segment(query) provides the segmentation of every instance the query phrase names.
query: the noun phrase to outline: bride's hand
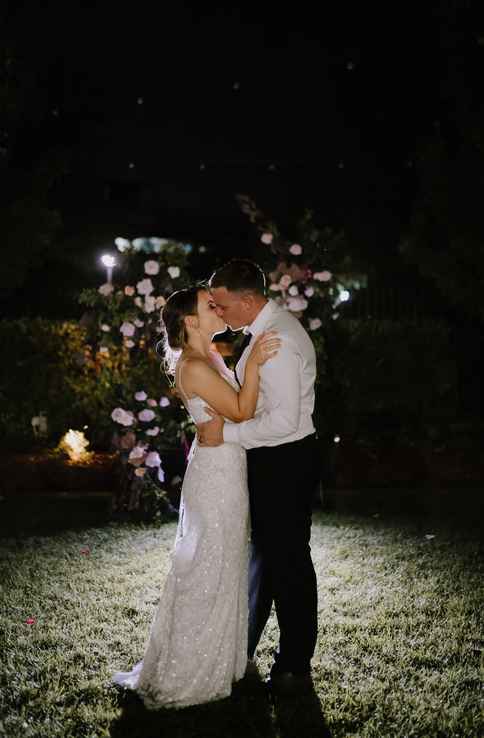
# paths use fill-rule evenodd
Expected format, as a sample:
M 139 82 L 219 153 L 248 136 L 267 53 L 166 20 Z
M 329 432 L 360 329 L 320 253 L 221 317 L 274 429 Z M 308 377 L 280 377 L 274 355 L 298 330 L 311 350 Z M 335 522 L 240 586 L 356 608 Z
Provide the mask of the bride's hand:
M 269 359 L 276 355 L 281 345 L 281 340 L 277 336 L 277 331 L 268 331 L 261 334 L 255 339 L 254 344 L 248 359 L 247 363 L 251 362 L 259 366 L 263 365 Z

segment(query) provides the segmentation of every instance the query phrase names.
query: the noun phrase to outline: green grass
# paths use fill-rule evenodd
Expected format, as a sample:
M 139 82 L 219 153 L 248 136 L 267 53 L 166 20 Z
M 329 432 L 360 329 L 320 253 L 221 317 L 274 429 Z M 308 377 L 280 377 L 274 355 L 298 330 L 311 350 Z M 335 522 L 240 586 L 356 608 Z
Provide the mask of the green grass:
M 315 513 L 312 550 L 319 581 L 319 640 L 313 664 L 318 703 L 271 706 L 264 698 L 240 694 L 221 702 L 186 710 L 149 713 L 132 697 L 123 700 L 108 680 L 114 670 L 127 668 L 142 657 L 145 640 L 168 566 L 175 529 L 174 522 L 160 527 L 112 526 L 0 541 L 2 602 L 1 615 L 0 734 L 13 738 L 90 738 L 108 736 L 149 738 L 153 736 L 248 738 L 264 736 L 403 737 L 477 737 L 483 730 L 479 701 L 482 646 L 482 559 L 477 535 L 440 526 L 431 529 L 418 523 Z M 263 676 L 269 670 L 277 629 L 272 617 L 260 645 L 259 664 Z M 24 622 L 30 617 L 37 619 L 33 625 Z M 80 553 L 88 545 L 90 554 Z

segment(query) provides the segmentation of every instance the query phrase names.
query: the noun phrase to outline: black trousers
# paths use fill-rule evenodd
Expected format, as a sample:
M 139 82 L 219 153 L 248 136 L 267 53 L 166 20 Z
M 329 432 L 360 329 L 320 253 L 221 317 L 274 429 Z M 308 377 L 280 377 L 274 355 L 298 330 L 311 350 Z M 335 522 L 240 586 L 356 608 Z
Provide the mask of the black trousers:
M 252 658 L 274 603 L 280 631 L 279 647 L 273 671 L 309 672 L 317 636 L 317 592 L 316 577 L 310 553 L 310 536 L 313 494 L 319 477 L 319 452 L 315 436 L 311 435 L 301 440 L 273 447 L 259 447 L 248 451 L 248 475 L 252 530 L 249 575 L 249 631 L 248 654 Z

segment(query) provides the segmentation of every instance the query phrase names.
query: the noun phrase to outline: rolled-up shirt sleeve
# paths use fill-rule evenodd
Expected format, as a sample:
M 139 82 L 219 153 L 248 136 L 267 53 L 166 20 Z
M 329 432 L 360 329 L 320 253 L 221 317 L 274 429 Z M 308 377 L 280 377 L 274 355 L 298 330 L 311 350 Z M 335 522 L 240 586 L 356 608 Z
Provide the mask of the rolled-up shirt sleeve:
M 291 340 L 284 336 L 282 344 L 276 356 L 266 362 L 260 369 L 260 390 L 264 396 L 264 409 L 260 412 L 256 412 L 255 418 L 236 424 L 225 423 L 223 433 L 225 442 L 239 443 L 246 449 L 276 444 L 296 431 L 298 427 L 301 413 L 301 396 L 300 379 L 302 364 L 302 358 Z

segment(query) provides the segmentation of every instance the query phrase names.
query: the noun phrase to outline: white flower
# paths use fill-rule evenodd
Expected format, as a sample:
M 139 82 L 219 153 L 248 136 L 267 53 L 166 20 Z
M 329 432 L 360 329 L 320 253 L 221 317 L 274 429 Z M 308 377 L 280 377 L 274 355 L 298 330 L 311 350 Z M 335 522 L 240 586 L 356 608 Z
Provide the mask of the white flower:
M 310 286 L 309 286 L 305 288 L 304 293 L 307 297 L 310 297 L 314 295 L 314 288 Z
M 281 278 L 279 283 L 282 289 L 287 289 L 287 287 L 291 284 L 292 280 L 291 276 L 287 274 L 284 274 Z
M 158 404 L 156 400 L 151 398 L 147 400 L 147 404 L 151 407 L 157 407 Z
M 282 288 L 280 284 L 276 283 L 272 283 L 270 286 L 270 289 L 273 291 L 280 291 Z
M 299 255 L 302 254 L 303 249 L 302 249 L 301 245 L 297 244 L 293 244 L 290 248 L 289 250 L 291 254 L 295 255 Z
M 153 260 L 149 260 L 144 263 L 144 269 L 146 274 L 151 275 L 157 275 L 159 272 L 159 264 L 157 261 Z
M 122 253 L 128 250 L 131 246 L 131 242 L 127 239 L 121 237 L 117 237 L 114 242 L 118 250 Z
M 157 451 L 152 451 L 147 454 L 145 461 L 146 466 L 151 467 L 159 467 L 161 464 L 161 460 L 159 455 Z
M 291 296 L 297 296 L 299 293 L 298 289 L 296 285 L 292 285 L 289 289 L 288 291 Z
M 150 313 L 154 311 L 156 307 L 156 301 L 154 297 L 148 295 L 148 296 L 145 297 L 144 310 L 146 313 Z
M 135 331 L 135 327 L 132 323 L 128 322 L 123 322 L 121 326 L 120 327 L 120 332 L 126 337 L 130 337 L 134 335 Z
M 160 296 L 155 299 L 155 304 L 157 309 L 159 309 L 163 307 L 166 303 L 166 301 L 164 297 Z
M 127 296 L 133 296 L 135 293 L 135 289 L 133 286 L 127 285 L 124 289 L 124 294 Z
M 107 324 L 101 324 L 101 330 L 105 332 L 109 332 L 111 329 L 111 327 Z
M 143 391 L 137 391 L 134 396 L 137 401 L 143 401 L 147 399 L 147 394 Z
M 146 435 L 151 436 L 156 436 L 160 432 L 160 428 L 157 426 L 154 427 L 145 431 Z
M 316 330 L 321 327 L 322 323 L 322 321 L 318 318 L 314 318 L 309 320 L 309 328 L 311 331 Z
M 134 300 L 134 303 L 140 308 L 144 307 L 143 306 L 143 302 L 141 298 L 140 297 L 136 297 Z
M 313 279 L 318 280 L 316 281 L 326 282 L 332 279 L 332 274 L 329 270 L 325 270 L 321 272 L 317 272 L 313 274 Z
M 135 475 L 139 477 L 143 477 L 144 476 L 146 472 L 146 468 L 142 467 L 140 467 L 135 469 Z
M 102 295 L 107 297 L 108 296 L 114 291 L 114 286 L 110 283 L 105 283 L 98 288 L 98 292 Z
M 160 400 L 159 405 L 162 407 L 166 407 L 170 405 L 170 400 L 166 397 L 162 397 Z
M 138 319 L 135 319 L 134 321 L 134 325 L 139 328 L 143 327 L 144 326 L 144 322 Z
M 172 279 L 178 278 L 180 275 L 180 268 L 177 266 L 169 266 L 167 270 L 169 274 Z
M 261 242 L 265 244 L 265 245 L 269 245 L 273 242 L 273 238 L 274 238 L 272 233 L 266 232 L 261 235 Z
M 139 412 L 138 415 L 139 420 L 143 421 L 144 422 L 149 422 L 154 419 L 155 415 L 154 411 L 152 410 L 146 409 Z
M 99 351 L 100 354 L 107 356 L 109 356 L 109 348 L 105 346 L 100 346 Z
M 130 411 L 126 411 L 122 408 L 115 408 L 111 414 L 112 420 L 124 426 L 129 426 L 133 424 L 134 420 L 134 415 Z
M 137 290 L 140 295 L 149 295 L 153 292 L 154 288 L 152 281 L 148 278 L 145 278 L 137 283 Z
M 308 306 L 308 302 L 303 297 L 299 296 L 297 297 L 290 297 L 287 301 L 287 306 L 289 310 L 295 312 L 299 312 L 305 310 Z
M 135 343 L 130 339 L 125 339 L 124 344 L 127 348 L 133 348 L 135 345 Z

